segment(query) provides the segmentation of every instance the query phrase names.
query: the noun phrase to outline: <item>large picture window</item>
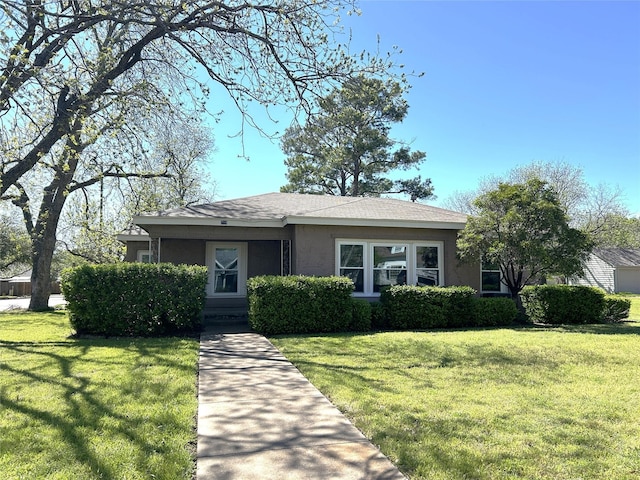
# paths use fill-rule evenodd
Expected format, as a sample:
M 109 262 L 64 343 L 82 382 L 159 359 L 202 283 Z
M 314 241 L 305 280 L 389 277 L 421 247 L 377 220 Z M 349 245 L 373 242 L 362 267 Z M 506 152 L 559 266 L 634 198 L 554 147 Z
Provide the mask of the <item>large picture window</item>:
M 389 242 L 365 240 L 338 239 L 336 245 L 336 275 L 348 277 L 354 282 L 356 295 L 371 296 L 379 295 L 380 291 L 385 287 L 399 284 L 420 285 L 443 285 L 442 261 L 443 247 L 442 242 Z

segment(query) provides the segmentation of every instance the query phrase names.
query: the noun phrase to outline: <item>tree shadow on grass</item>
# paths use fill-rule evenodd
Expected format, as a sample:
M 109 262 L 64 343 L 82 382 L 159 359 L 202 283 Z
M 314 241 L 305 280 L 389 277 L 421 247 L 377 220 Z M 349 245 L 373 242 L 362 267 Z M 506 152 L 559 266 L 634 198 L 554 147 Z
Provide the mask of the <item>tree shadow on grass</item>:
M 171 425 L 166 424 L 172 421 L 171 415 L 162 415 L 162 419 L 154 418 L 154 413 L 164 411 L 163 405 L 145 412 L 144 403 L 153 397 L 144 381 L 145 372 L 140 371 L 140 384 L 125 391 L 117 381 L 135 385 L 128 364 L 118 353 L 118 349 L 131 349 L 127 342 L 110 342 L 103 339 L 61 342 L 0 342 L 3 353 L 0 368 L 3 386 L 0 390 L 0 407 L 5 413 L 0 425 L 12 438 L 5 438 L 9 447 L 8 455 L 15 455 L 16 469 L 25 467 L 18 462 L 29 461 L 25 445 L 40 452 L 35 464 L 28 467 L 31 472 L 51 473 L 52 469 L 61 468 L 76 473 L 90 471 L 90 476 L 111 479 L 122 478 L 123 472 L 111 456 L 110 450 L 117 450 L 116 455 L 123 455 L 122 450 L 126 450 L 126 462 L 142 476 L 150 476 L 155 468 L 149 459 L 155 455 L 172 454 L 162 440 L 141 430 L 141 425 L 162 421 L 158 427 L 172 432 L 183 427 L 176 421 Z M 152 348 L 144 347 L 135 354 L 137 363 L 150 364 L 172 363 L 156 354 L 144 358 Z M 63 457 L 69 462 L 78 465 L 63 465 L 58 457 Z M 136 406 L 136 411 L 126 411 L 126 403 Z M 178 365 L 166 365 L 167 369 Z
M 625 321 L 617 323 L 595 324 L 558 325 L 542 324 L 528 325 L 515 328 L 514 330 L 525 332 L 529 332 L 552 331 L 570 333 L 581 333 L 603 335 L 640 335 L 640 321 Z

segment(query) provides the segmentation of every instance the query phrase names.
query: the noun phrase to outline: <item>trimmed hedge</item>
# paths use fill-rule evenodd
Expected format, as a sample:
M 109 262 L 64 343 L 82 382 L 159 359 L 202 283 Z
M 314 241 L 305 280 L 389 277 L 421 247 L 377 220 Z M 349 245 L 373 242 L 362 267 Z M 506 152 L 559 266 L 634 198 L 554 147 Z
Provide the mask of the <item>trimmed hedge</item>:
M 475 290 L 470 287 L 423 287 L 403 285 L 396 285 L 383 290 L 380 299 L 388 319 L 389 328 L 402 330 L 411 329 L 452 328 L 472 325 L 474 317 L 474 300 Z
M 207 267 L 166 264 L 121 263 L 123 264 L 85 265 L 62 271 L 61 286 L 67 305 L 71 324 L 78 334 L 90 334 L 112 336 L 153 336 L 193 332 L 200 328 L 202 311 L 204 307 Z
M 518 315 L 518 310 L 516 304 L 511 298 L 501 297 L 482 297 L 475 299 L 474 314 L 474 326 L 482 327 L 495 326 L 506 326 L 511 325 L 515 322 Z
M 604 322 L 605 308 L 605 293 L 596 287 L 564 285 L 541 285 L 539 286 L 528 286 L 523 289 L 520 294 L 525 311 L 530 321 L 549 324 L 576 324 L 599 323 Z
M 352 320 L 349 326 L 349 331 L 358 332 L 370 331 L 372 327 L 372 305 L 369 301 L 362 299 L 352 298 L 352 305 L 353 309 L 352 314 Z
M 354 286 L 352 280 L 343 277 L 275 276 L 258 276 L 248 280 L 247 284 L 249 304 L 249 324 L 256 331 L 266 335 L 283 334 L 333 332 L 348 331 L 352 325 L 354 307 L 351 296 Z
M 603 321 L 606 323 L 618 323 L 629 317 L 631 305 L 631 301 L 628 299 L 612 295 L 606 295 L 604 300 L 605 302 L 603 314 Z

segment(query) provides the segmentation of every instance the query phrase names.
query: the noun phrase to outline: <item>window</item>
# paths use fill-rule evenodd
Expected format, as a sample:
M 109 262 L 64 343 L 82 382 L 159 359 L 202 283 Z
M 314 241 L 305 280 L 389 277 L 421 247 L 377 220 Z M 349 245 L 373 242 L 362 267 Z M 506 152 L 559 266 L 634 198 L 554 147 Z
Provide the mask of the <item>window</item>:
M 215 253 L 213 270 L 214 286 L 214 293 L 238 293 L 238 261 L 239 253 L 238 248 L 230 247 L 225 248 L 215 248 Z
M 336 243 L 336 275 L 348 277 L 354 282 L 356 295 L 378 295 L 384 287 L 401 284 L 420 285 L 443 285 L 442 264 L 442 257 L 443 246 L 442 242 L 397 242 L 390 243 L 382 241 L 338 239 Z
M 150 251 L 148 250 L 138 250 L 137 253 L 137 261 L 141 263 L 149 263 L 151 262 Z
M 406 256 L 407 250 L 406 246 L 396 245 L 377 245 L 372 245 L 373 253 L 373 291 L 379 293 L 381 288 L 397 284 L 407 284 L 407 279 L 406 271 L 407 265 L 407 258 Z
M 355 292 L 360 293 L 364 293 L 364 244 L 341 244 L 339 247 L 339 276 L 344 276 L 351 279 L 355 286 Z
M 501 273 L 498 264 L 484 261 L 483 260 L 481 268 L 481 291 L 484 293 L 502 293 L 506 291 L 506 286 L 501 281 Z
M 416 284 L 423 286 L 435 286 L 440 285 L 439 254 L 440 249 L 436 246 L 416 246 Z

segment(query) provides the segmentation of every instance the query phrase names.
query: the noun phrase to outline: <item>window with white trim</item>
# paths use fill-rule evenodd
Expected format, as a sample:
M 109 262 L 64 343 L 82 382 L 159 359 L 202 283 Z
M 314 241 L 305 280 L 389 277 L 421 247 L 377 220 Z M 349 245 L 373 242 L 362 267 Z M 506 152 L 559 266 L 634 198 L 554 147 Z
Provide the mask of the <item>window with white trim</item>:
M 430 245 L 420 245 L 416 247 L 416 284 L 423 286 L 435 286 L 440 285 L 440 249 L 438 246 Z
M 364 256 L 365 244 L 359 243 L 355 243 L 351 244 L 340 244 L 338 249 L 339 253 L 338 265 L 339 265 L 338 275 L 350 278 L 354 284 L 356 293 L 364 293 Z
M 149 250 L 138 250 L 137 253 L 137 261 L 141 263 L 150 263 L 151 259 L 150 252 Z
M 386 244 L 372 244 L 371 246 L 373 257 L 373 293 L 379 293 L 382 288 L 393 285 L 407 283 L 407 253 L 408 245 Z
M 356 295 L 373 296 L 378 295 L 383 287 L 401 284 L 418 285 L 444 285 L 442 257 L 443 253 L 443 242 L 395 242 L 353 239 L 337 239 L 336 244 L 336 275 L 348 277 L 354 282 Z
M 492 293 L 503 293 L 507 292 L 507 288 L 501 280 L 501 272 L 498 264 L 486 261 L 483 261 L 481 267 L 481 292 L 489 294 Z

